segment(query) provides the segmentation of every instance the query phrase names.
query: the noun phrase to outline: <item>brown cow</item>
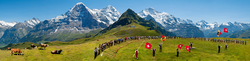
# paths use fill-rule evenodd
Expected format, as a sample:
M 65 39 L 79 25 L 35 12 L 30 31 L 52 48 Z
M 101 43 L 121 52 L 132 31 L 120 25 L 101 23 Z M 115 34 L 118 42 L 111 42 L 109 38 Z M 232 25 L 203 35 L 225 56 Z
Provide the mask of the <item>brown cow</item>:
M 7 50 L 11 50 L 8 46 Z
M 44 49 L 48 46 L 50 45 L 41 43 L 41 49 L 43 46 Z
M 21 50 L 18 48 L 12 48 L 11 51 L 11 55 L 13 55 L 13 53 L 17 53 L 17 55 L 23 55 Z

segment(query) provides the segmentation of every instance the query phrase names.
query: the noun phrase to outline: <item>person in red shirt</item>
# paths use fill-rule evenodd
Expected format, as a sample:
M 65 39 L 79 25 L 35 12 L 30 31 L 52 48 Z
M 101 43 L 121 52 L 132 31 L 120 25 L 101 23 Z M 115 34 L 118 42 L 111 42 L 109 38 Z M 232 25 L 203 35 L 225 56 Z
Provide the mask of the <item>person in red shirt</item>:
M 136 57 L 137 60 L 138 58 L 138 52 L 140 52 L 136 49 L 135 53 Z

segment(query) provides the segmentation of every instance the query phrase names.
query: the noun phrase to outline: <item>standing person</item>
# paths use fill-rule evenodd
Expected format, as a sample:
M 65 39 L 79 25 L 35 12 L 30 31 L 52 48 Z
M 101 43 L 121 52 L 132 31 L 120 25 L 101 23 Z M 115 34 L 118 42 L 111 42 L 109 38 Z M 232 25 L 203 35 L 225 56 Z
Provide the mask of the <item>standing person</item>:
M 159 46 L 160 48 L 160 52 L 162 52 L 162 42 Z
M 246 46 L 246 42 L 245 40 L 245 44 Z
M 94 55 L 95 53 L 94 60 L 96 58 L 97 54 L 97 48 L 95 46 Z
M 151 50 L 153 50 L 153 56 L 154 58 L 155 54 L 156 49 L 155 48 Z
M 220 44 L 218 47 L 218 53 L 220 53 Z
M 101 46 L 99 45 L 98 51 L 98 55 L 100 55 L 101 52 L 100 51 Z
M 226 51 L 228 46 L 226 43 L 225 46 Z
M 177 47 L 177 57 L 179 57 L 179 51 Z
M 190 43 L 190 51 L 192 48 L 193 43 L 191 41 Z
M 138 55 L 139 51 L 136 49 L 135 53 L 136 57 L 137 61 L 138 59 Z

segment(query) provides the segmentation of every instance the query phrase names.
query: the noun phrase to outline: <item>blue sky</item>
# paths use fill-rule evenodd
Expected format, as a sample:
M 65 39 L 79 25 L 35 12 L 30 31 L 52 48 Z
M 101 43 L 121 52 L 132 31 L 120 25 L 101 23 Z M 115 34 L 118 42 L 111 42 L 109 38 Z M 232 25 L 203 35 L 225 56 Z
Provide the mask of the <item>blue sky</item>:
M 0 20 L 8 22 L 16 21 L 17 22 L 22 22 L 26 20 L 28 20 L 34 17 L 38 18 L 42 21 L 46 19 L 50 19 L 55 17 L 66 12 L 71 8 L 78 2 L 82 2 L 87 6 L 92 9 L 100 9 L 105 7 L 109 5 L 114 6 L 118 11 L 122 13 L 128 9 L 129 7 L 137 13 L 147 8 L 152 7 L 158 11 L 162 12 L 166 12 L 179 18 L 184 19 L 189 19 L 194 21 L 194 22 L 202 20 L 205 20 L 210 23 L 215 22 L 221 23 L 238 21 L 236 22 L 245 22 L 250 23 L 250 1 L 248 0 L 0 0 Z

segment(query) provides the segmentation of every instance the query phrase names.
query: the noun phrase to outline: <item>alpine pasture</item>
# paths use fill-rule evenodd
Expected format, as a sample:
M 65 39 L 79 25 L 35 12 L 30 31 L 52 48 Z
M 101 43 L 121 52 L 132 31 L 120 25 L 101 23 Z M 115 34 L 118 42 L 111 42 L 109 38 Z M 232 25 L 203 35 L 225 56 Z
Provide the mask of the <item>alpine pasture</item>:
M 151 39 L 129 40 L 120 44 L 111 47 L 105 50 L 102 54 L 102 56 L 98 55 L 96 59 L 94 59 L 94 48 L 99 46 L 98 45 L 100 44 L 117 38 L 118 37 L 112 37 L 108 38 L 104 38 L 99 40 L 101 41 L 92 40 L 94 41 L 88 41 L 84 43 L 80 44 L 71 45 L 51 46 L 48 47 L 44 50 L 40 50 L 36 49 L 28 50 L 22 49 L 24 55 L 23 56 L 19 56 L 15 55 L 11 56 L 9 50 L 0 50 L 0 54 L 1 61 L 12 61 L 16 60 L 21 61 L 50 61 L 54 60 L 59 61 L 94 61 L 92 60 L 101 61 L 105 61 L 109 60 L 114 61 L 120 60 L 118 61 L 138 60 L 134 58 L 133 59 L 134 52 L 135 54 L 135 49 L 138 49 L 139 53 L 138 57 L 139 57 L 138 61 L 164 61 L 169 60 L 174 61 L 172 60 L 183 61 L 189 60 L 194 61 L 200 61 L 198 60 L 205 61 L 215 61 L 213 60 L 220 61 L 245 61 L 250 60 L 250 53 L 248 48 L 250 48 L 249 44 L 246 45 L 233 43 L 215 42 L 207 41 L 203 41 L 190 38 L 191 39 L 186 39 L 182 38 L 178 39 L 168 39 L 164 42 L 163 42 L 159 39 Z M 178 44 L 182 44 L 185 46 L 190 45 L 188 44 L 192 41 L 193 42 L 193 46 L 196 49 L 192 49 L 190 53 L 183 47 L 180 49 L 180 53 L 179 57 L 176 57 L 176 52 L 177 46 Z M 156 48 L 156 55 L 154 58 L 152 55 L 152 50 L 146 49 L 145 47 L 145 43 L 148 42 L 152 44 L 152 48 Z M 61 49 L 64 51 L 60 54 L 51 54 L 50 52 L 54 50 L 59 50 L 57 49 Z M 161 43 L 163 43 L 163 51 L 159 53 L 159 47 L 157 46 Z M 222 46 L 221 51 L 221 53 L 217 53 L 218 49 L 217 47 L 218 45 Z M 225 44 L 229 44 L 227 45 L 229 46 L 227 50 L 224 49 Z M 117 52 L 115 50 L 119 49 Z

